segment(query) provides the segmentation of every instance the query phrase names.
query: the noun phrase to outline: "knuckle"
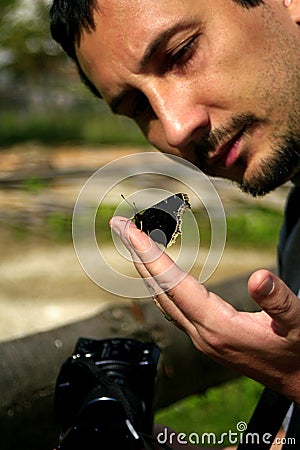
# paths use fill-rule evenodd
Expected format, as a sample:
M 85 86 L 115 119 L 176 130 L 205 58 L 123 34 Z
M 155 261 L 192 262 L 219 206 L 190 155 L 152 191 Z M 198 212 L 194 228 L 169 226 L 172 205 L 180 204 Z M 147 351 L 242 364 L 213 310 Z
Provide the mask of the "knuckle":
M 286 293 L 286 294 L 272 300 L 272 304 L 271 302 L 267 307 L 268 311 L 276 316 L 280 316 L 284 315 L 285 316 L 290 313 L 291 309 L 291 301 L 289 293 Z

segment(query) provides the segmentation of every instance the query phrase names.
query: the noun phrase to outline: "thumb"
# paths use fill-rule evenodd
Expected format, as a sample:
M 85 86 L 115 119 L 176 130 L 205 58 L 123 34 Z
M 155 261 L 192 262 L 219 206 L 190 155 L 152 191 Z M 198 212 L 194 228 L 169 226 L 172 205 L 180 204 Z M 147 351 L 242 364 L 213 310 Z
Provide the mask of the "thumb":
M 249 293 L 255 302 L 273 319 L 274 331 L 283 336 L 285 336 L 292 330 L 300 327 L 300 303 L 299 299 L 288 287 L 283 281 L 268 270 L 259 270 L 252 274 L 248 282 L 248 289 Z

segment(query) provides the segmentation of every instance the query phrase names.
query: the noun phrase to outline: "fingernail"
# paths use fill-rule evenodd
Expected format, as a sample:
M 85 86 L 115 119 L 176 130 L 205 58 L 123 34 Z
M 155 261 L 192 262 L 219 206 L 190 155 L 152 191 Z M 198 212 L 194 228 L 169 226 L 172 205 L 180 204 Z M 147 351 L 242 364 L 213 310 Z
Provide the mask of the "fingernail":
M 119 217 L 112 217 L 110 220 L 109 224 L 113 231 L 119 236 L 124 232 L 127 222 L 128 224 L 128 219 L 124 219 Z
M 133 222 L 128 219 L 118 216 L 114 216 L 110 221 L 110 225 L 112 229 L 121 239 L 126 246 L 132 248 L 137 252 L 143 253 L 147 252 L 152 249 L 153 246 L 148 237 L 143 239 L 141 239 L 143 234 L 145 233 L 141 233 L 141 230 L 137 229 Z M 156 258 L 163 252 L 159 249 L 159 254 L 154 257 Z
M 273 291 L 275 287 L 275 284 L 273 279 L 269 276 L 257 287 L 256 291 L 259 295 L 263 296 L 267 296 L 271 294 Z

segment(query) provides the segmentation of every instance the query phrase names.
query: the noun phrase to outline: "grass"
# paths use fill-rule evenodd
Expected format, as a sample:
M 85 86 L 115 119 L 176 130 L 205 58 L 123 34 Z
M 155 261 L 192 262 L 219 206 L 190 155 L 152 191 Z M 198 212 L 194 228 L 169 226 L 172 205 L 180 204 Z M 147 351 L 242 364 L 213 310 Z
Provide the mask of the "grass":
M 238 214 L 231 216 L 227 218 L 227 245 L 234 247 L 261 248 L 267 249 L 272 248 L 277 245 L 278 237 L 282 223 L 283 217 L 281 212 L 277 210 L 268 209 L 261 207 L 256 207 L 243 211 Z
M 40 192 L 41 190 L 47 186 L 47 184 L 44 180 L 37 176 L 31 176 L 27 178 L 22 182 L 22 189 L 27 192 L 32 194 Z
M 277 244 L 279 232 L 282 222 L 282 214 L 280 211 L 258 207 L 254 207 L 239 211 L 239 213 L 227 217 L 227 239 L 226 246 L 230 248 L 274 249 Z M 114 213 L 115 207 L 111 205 L 104 205 L 98 212 L 96 223 L 96 229 L 98 237 L 103 242 L 111 240 L 111 232 L 108 226 L 108 222 Z M 211 239 L 211 226 L 207 217 L 201 211 L 193 211 L 199 228 L 202 244 L 208 246 Z M 189 235 L 189 230 L 184 229 Z
M 226 248 L 239 248 L 265 250 L 276 248 L 279 233 L 282 222 L 282 214 L 278 211 L 256 207 L 241 211 L 237 214 L 227 217 L 227 235 Z M 44 213 L 44 217 L 40 217 L 37 226 L 43 225 L 45 234 L 51 239 L 62 241 L 71 241 L 72 215 L 72 211 L 52 211 Z M 116 207 L 113 205 L 101 205 L 96 216 L 95 227 L 96 235 L 99 242 L 104 243 L 111 243 L 111 230 L 108 224 L 110 218 L 114 215 Z M 201 245 L 206 246 L 210 246 L 211 236 L 211 226 L 209 220 L 201 212 L 193 211 L 198 225 L 201 238 Z M 38 192 L 44 187 L 43 181 L 36 178 L 31 178 L 25 181 L 22 188 L 33 193 Z M 26 231 L 29 222 L 30 226 L 29 229 L 32 230 L 32 224 L 30 220 L 28 223 L 15 223 L 19 229 L 24 228 L 24 235 Z M 184 232 L 189 233 L 188 229 L 184 227 Z
M 52 238 L 53 240 L 58 241 L 68 242 L 72 240 L 72 217 L 69 213 L 61 212 L 52 212 L 47 218 L 46 222 L 48 233 Z
M 188 436 L 195 432 L 199 437 L 207 433 L 214 433 L 218 439 L 221 439 L 222 433 L 227 433 L 231 430 L 233 433 L 237 432 L 237 424 L 242 421 L 247 423 L 253 411 L 262 390 L 262 386 L 254 381 L 244 377 L 241 377 L 218 387 L 209 389 L 204 395 L 193 395 L 177 403 L 157 412 L 155 416 L 155 422 L 169 427 L 178 432 L 187 434 Z M 228 435 L 222 445 L 230 445 Z M 202 444 L 208 444 L 207 440 Z

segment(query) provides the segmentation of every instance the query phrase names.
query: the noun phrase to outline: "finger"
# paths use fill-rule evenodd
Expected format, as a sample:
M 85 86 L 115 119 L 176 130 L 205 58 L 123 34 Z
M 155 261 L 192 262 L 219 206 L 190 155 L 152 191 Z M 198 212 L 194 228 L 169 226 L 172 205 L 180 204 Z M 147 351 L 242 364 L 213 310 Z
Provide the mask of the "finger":
M 169 290 L 188 274 L 179 269 L 168 255 L 165 254 L 146 234 L 141 232 L 131 221 L 122 217 L 113 217 L 110 222 L 110 226 L 121 238 L 123 242 L 131 254 L 135 266 L 138 272 L 143 278 L 146 285 L 156 305 L 167 319 L 172 319 L 180 328 L 189 329 L 191 324 L 183 312 L 180 310 L 169 296 Z M 153 269 L 153 264 L 155 267 L 155 272 L 160 274 L 156 277 L 148 270 L 149 267 Z M 159 258 L 164 258 L 162 263 Z M 136 244 L 138 239 L 139 245 Z
M 146 265 L 158 260 L 163 253 L 148 236 L 143 233 L 129 220 L 123 217 L 115 216 L 110 221 L 110 225 L 113 231 L 120 236 L 124 244 L 130 253 L 134 264 L 138 272 L 142 276 L 149 291 L 152 296 L 155 296 L 163 292 L 164 292 L 149 271 Z M 138 235 L 137 238 L 141 240 L 141 244 L 139 247 L 139 252 L 136 251 L 132 242 L 132 237 L 134 233 Z
M 132 242 L 132 239 L 139 240 L 141 241 L 139 252 L 140 254 L 137 259 L 137 263 L 142 260 L 145 262 L 150 262 L 153 260 L 158 259 L 163 252 L 148 236 L 135 226 L 135 224 L 130 220 L 126 218 L 118 216 L 114 216 L 109 223 L 113 231 L 119 236 L 126 247 L 131 253 L 133 258 L 133 262 L 135 262 L 135 257 L 137 253 L 138 248 L 136 249 Z
M 211 320 L 219 314 L 232 314 L 234 309 L 224 301 L 212 293 L 208 292 L 206 288 L 195 278 L 180 269 L 167 254 L 161 251 L 145 233 L 143 233 L 132 224 L 126 226 L 127 219 L 115 217 L 109 222 L 113 229 L 121 238 L 127 247 L 133 247 L 134 251 L 144 265 L 151 277 L 153 277 L 159 289 L 153 293 L 158 296 L 164 293 L 168 294 L 169 300 L 171 299 L 184 314 L 185 316 L 194 321 L 206 322 Z M 161 304 L 164 309 L 168 308 L 165 297 L 160 297 Z M 140 267 L 138 269 L 143 276 L 144 268 Z
M 184 271 L 183 272 L 165 252 L 155 244 L 151 238 L 140 230 L 130 221 L 121 217 L 113 217 L 110 222 L 110 225 L 114 231 L 120 236 L 124 244 L 134 257 L 134 262 L 141 276 L 145 277 L 145 270 L 140 264 L 142 263 L 146 268 L 148 275 L 154 279 L 155 283 L 151 283 L 151 279 L 148 279 L 149 285 L 153 284 L 156 289 L 153 293 L 153 295 L 157 295 L 169 291 L 183 280 L 187 275 Z
M 175 297 L 179 299 L 182 297 L 181 293 L 186 295 L 188 292 L 194 299 L 199 291 L 199 289 L 203 291 L 202 294 L 206 295 L 207 291 L 196 279 L 180 269 L 169 256 L 165 253 L 153 242 L 149 236 L 142 232 L 131 222 L 121 217 L 113 217 L 110 222 L 112 228 L 121 238 L 124 244 L 132 254 L 136 255 L 135 263 L 139 272 L 143 277 L 150 276 L 147 280 L 148 285 L 153 287 L 152 295 L 158 295 L 166 293 L 172 298 Z M 180 286 L 183 280 L 186 280 L 184 287 Z M 172 291 L 177 286 L 176 293 Z M 151 276 L 153 279 L 151 283 Z
M 283 281 L 271 272 L 267 270 L 261 270 L 253 273 L 248 282 L 248 289 L 251 296 L 256 302 L 273 320 L 273 328 L 280 336 L 285 336 L 293 330 L 298 333 L 298 330 L 300 326 L 300 304 L 299 299 L 287 286 Z
M 160 304 L 162 309 L 172 317 L 180 327 L 184 329 L 194 341 L 202 350 L 212 351 L 211 344 L 207 345 L 205 336 L 214 336 L 217 330 L 220 335 L 234 338 L 236 325 L 233 326 L 237 312 L 232 306 L 213 293 L 208 291 L 197 279 L 179 269 L 168 255 L 156 250 L 156 246 L 147 235 L 143 233 L 132 224 L 127 228 L 124 227 L 124 219 L 116 218 L 110 222 L 113 228 L 117 227 L 119 234 L 125 245 L 133 246 L 134 250 L 141 260 L 144 266 L 139 269 L 137 264 L 138 269 L 142 274 L 145 268 L 153 279 L 152 285 L 156 290 L 156 299 Z

